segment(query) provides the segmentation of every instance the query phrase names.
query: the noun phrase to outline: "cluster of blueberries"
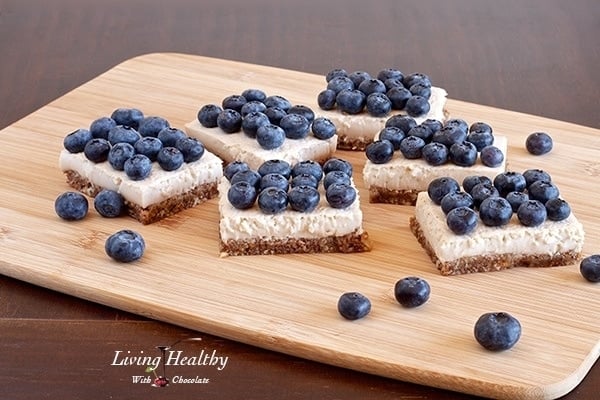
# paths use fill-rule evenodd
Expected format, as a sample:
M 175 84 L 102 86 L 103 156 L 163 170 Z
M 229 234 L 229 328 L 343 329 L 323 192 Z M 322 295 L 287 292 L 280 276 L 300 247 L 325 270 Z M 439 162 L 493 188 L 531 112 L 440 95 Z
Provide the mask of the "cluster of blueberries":
M 506 172 L 499 174 L 493 180 L 484 176 L 470 176 L 465 178 L 462 183 L 462 191 L 458 182 L 450 177 L 437 178 L 430 182 L 427 192 L 430 198 L 435 204 L 440 205 L 446 215 L 448 227 L 456 234 L 462 235 L 472 232 L 476 227 L 479 219 L 485 226 L 503 226 L 508 224 L 514 213 L 522 225 L 529 227 L 538 226 L 547 220 L 558 221 L 566 219 L 572 213 L 568 202 L 559 197 L 559 189 L 552 181 L 551 176 L 545 171 L 538 169 L 529 169 L 522 173 L 516 172 Z
M 162 169 L 168 171 L 175 171 L 185 163 L 190 163 L 198 160 L 203 156 L 205 149 L 202 143 L 198 140 L 189 136 L 182 130 L 172 127 L 166 119 L 156 116 L 145 116 L 140 110 L 133 108 L 118 108 L 112 112 L 111 117 L 102 117 L 93 121 L 88 129 L 82 128 L 76 130 L 65 137 L 63 143 L 65 149 L 72 153 L 84 153 L 87 159 L 95 163 L 100 163 L 106 161 L 116 170 L 123 171 L 131 180 L 143 180 L 151 174 L 153 162 L 157 162 Z
M 330 71 L 326 76 L 327 88 L 319 93 L 317 99 L 319 107 L 325 110 L 331 110 L 336 108 L 347 114 L 358 114 L 366 110 L 369 115 L 376 117 L 383 117 L 387 115 L 393 110 L 404 110 L 410 116 L 417 117 L 428 114 L 430 107 L 431 88 L 432 84 L 430 78 L 424 73 L 412 73 L 405 76 L 400 70 L 393 68 L 382 69 L 375 77 L 364 71 L 355 71 L 349 74 L 346 70 L 337 68 Z
M 311 133 L 317 139 L 326 140 L 336 135 L 336 127 L 329 119 L 320 117 L 316 118 L 314 112 L 309 107 L 302 105 L 294 105 L 285 97 L 278 95 L 267 96 L 264 91 L 257 89 L 246 89 L 239 95 L 231 95 L 223 99 L 221 105 L 209 104 L 202 106 L 197 115 L 197 119 L 202 126 L 208 128 L 218 128 L 229 134 L 243 131 L 248 137 L 256 139 L 261 147 L 268 150 L 279 148 L 284 143 L 285 139 L 304 139 Z
M 367 146 L 365 152 L 368 159 L 375 164 L 383 164 L 389 162 L 398 150 L 405 159 L 422 159 L 430 165 L 437 166 L 445 164 L 449 161 L 456 165 L 466 167 L 474 165 L 479 157 L 483 165 L 490 167 L 498 167 L 504 160 L 504 154 L 499 148 L 493 145 L 494 139 L 492 127 L 484 122 L 474 122 L 470 127 L 464 119 L 456 118 L 450 119 L 443 123 L 434 119 L 428 119 L 419 124 L 411 116 L 394 115 L 386 121 L 385 126 L 379 133 L 378 138 Z
M 319 186 L 322 182 L 327 201 L 331 207 L 341 209 L 350 206 L 356 199 L 357 193 L 351 182 L 352 172 L 352 166 L 348 161 L 337 158 L 331 158 L 321 165 L 315 161 L 309 160 L 301 161 L 292 166 L 285 160 L 269 160 L 262 164 L 256 171 L 251 169 L 245 162 L 233 161 L 224 168 L 224 174 L 231 184 L 227 194 L 228 199 L 232 206 L 238 209 L 249 209 L 256 203 L 262 212 L 266 214 L 275 214 L 285 211 L 288 207 L 298 212 L 311 212 L 319 205 L 320 198 Z

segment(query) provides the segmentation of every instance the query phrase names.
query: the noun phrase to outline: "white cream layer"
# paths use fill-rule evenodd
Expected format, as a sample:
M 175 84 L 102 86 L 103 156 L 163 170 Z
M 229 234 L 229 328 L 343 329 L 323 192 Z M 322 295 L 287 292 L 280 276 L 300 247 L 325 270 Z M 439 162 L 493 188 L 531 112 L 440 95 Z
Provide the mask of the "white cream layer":
M 337 134 L 327 140 L 321 140 L 311 136 L 303 139 L 286 139 L 281 147 L 271 150 L 262 149 L 255 138 L 251 138 L 242 132 L 227 134 L 219 128 L 205 128 L 195 119 L 184 126 L 187 134 L 200 140 L 207 149 L 221 157 L 227 163 L 235 160 L 244 161 L 254 170 L 258 169 L 265 161 L 277 159 L 286 161 L 292 165 L 304 160 L 325 160 L 331 157 L 337 146 Z
M 461 184 L 465 177 L 475 175 L 488 177 L 492 179 L 497 175 L 505 171 L 507 155 L 507 137 L 496 135 L 494 145 L 504 153 L 504 160 L 500 166 L 492 168 L 483 165 L 479 157 L 475 165 L 468 167 L 461 167 L 449 162 L 440 166 L 432 166 L 422 159 L 405 159 L 399 151 L 395 151 L 393 159 L 389 162 L 384 164 L 375 164 L 367 159 L 363 170 L 363 179 L 366 187 L 370 188 L 371 186 L 380 187 L 392 190 L 409 190 L 426 191 L 429 184 L 435 178 L 446 176 L 454 178 Z
M 434 204 L 425 192 L 421 192 L 418 196 L 415 211 L 415 216 L 420 225 L 424 235 L 441 262 L 451 261 L 464 257 L 482 256 L 494 254 L 523 254 L 554 255 L 568 251 L 581 252 L 584 242 L 584 233 L 583 226 L 572 213 L 566 220 L 556 222 L 548 220 L 536 227 L 526 227 L 520 224 L 515 214 L 509 224 L 503 227 L 486 227 L 479 219 L 476 229 L 468 235 L 456 235 L 447 227 L 445 215 L 439 206 Z
M 345 137 L 351 139 L 368 139 L 372 140 L 385 126 L 386 121 L 391 117 L 398 114 L 406 115 L 406 111 L 395 111 L 384 117 L 374 117 L 369 115 L 365 112 L 356 115 L 346 114 L 338 110 L 323 110 L 319 108 L 314 112 L 319 116 L 329 118 L 336 126 L 338 136 Z M 430 110 L 426 115 L 414 118 L 418 125 L 427 119 L 435 119 L 442 122 L 445 121 L 444 109 L 446 103 L 447 93 L 444 89 L 436 87 L 432 87 L 429 101 L 430 105 Z
M 341 236 L 355 232 L 362 233 L 362 214 L 358 192 L 357 197 L 353 204 L 344 209 L 336 209 L 329 206 L 325 198 L 325 194 L 321 184 L 320 191 L 321 197 L 320 202 L 316 209 L 311 212 L 304 213 L 288 209 L 280 214 L 268 215 L 263 213 L 256 204 L 252 208 L 245 210 L 238 210 L 231 205 L 227 198 L 227 193 L 230 185 L 226 178 L 222 178 L 219 187 L 220 234 L 222 241 L 256 239 L 316 238 L 332 236 Z
M 59 166 L 62 171 L 73 170 L 96 185 L 106 189 L 117 191 L 127 200 L 139 205 L 144 208 L 162 201 L 174 196 L 182 194 L 200 185 L 211 182 L 217 182 L 222 176 L 222 161 L 216 156 L 207 150 L 200 160 L 190 163 L 185 163 L 178 169 L 174 171 L 166 171 L 154 162 L 150 176 L 143 180 L 137 181 L 132 180 L 122 171 L 115 170 L 107 161 L 100 163 L 94 163 L 87 159 L 83 153 L 70 153 L 66 150 L 61 151 L 59 161 Z

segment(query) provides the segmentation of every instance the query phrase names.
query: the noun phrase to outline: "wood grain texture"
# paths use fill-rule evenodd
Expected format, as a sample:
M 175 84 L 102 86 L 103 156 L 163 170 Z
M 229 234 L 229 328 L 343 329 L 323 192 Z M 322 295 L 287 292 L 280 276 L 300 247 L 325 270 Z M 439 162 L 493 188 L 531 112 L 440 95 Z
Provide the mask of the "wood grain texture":
M 64 135 L 121 106 L 137 106 L 147 114 L 165 116 L 177 127 L 194 118 L 199 107 L 252 86 L 284 96 L 297 103 L 314 106 L 316 94 L 325 85 L 322 76 L 202 57 L 177 54 L 151 54 L 128 60 L 12 125 L 2 131 L 4 172 L 0 178 L 0 273 L 131 312 L 246 343 L 326 363 L 426 385 L 497 398 L 556 398 L 568 392 L 581 381 L 600 353 L 600 303 L 596 286 L 583 281 L 576 265 L 546 270 L 517 269 L 500 273 L 450 277 L 440 277 L 410 233 L 407 223 L 411 207 L 363 203 L 365 226 L 374 241 L 374 250 L 369 254 L 248 257 L 218 258 L 218 215 L 215 200 L 147 227 L 129 219 L 105 220 L 93 212 L 83 221 L 67 224 L 53 213 L 54 198 L 68 188 L 56 164 Z M 549 170 L 587 231 L 585 254 L 597 252 L 600 227 L 592 193 L 600 193 L 600 164 L 597 160 L 600 138 L 598 130 L 538 117 L 450 100 L 447 107 L 452 115 L 469 121 L 484 120 L 509 138 L 509 169 L 520 170 L 535 167 Z M 500 354 L 484 352 L 472 338 L 472 325 L 481 313 L 494 310 L 509 311 L 521 320 L 524 335 L 513 350 Z M 140 262 L 128 265 L 113 263 L 103 254 L 104 238 L 125 226 L 139 231 L 147 241 L 147 253 Z M 392 297 L 395 280 L 416 273 L 429 281 L 433 291 L 430 303 L 417 310 L 402 310 Z M 341 292 L 357 289 L 371 298 L 374 310 L 366 319 L 349 323 L 337 315 L 335 305 Z M 525 136 L 536 130 L 550 131 L 555 141 L 554 151 L 545 157 L 531 157 L 524 149 Z M 361 153 L 339 152 L 338 156 L 351 160 L 360 173 L 364 157 Z M 369 198 L 361 188 L 361 199 Z

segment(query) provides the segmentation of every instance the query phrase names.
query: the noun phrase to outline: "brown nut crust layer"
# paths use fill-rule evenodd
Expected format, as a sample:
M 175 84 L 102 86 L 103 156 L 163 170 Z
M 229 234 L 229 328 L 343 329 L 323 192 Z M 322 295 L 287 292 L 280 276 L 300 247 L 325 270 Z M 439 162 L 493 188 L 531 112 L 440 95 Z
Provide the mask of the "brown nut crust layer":
M 382 203 L 414 206 L 416 203 L 417 197 L 420 191 L 418 190 L 405 190 L 389 189 L 377 186 L 371 186 L 369 189 L 369 203 Z

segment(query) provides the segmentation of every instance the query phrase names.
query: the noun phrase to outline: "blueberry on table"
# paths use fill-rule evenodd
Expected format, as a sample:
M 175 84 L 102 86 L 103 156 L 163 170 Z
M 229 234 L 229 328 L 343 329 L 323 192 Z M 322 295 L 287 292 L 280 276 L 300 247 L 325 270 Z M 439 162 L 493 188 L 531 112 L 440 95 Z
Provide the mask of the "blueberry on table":
M 427 281 L 419 277 L 412 276 L 406 277 L 397 281 L 394 287 L 394 295 L 397 301 L 403 306 L 408 308 L 412 308 L 420 306 L 427 302 L 430 296 L 431 291 L 430 286 Z
M 121 142 L 112 146 L 108 154 L 108 161 L 111 166 L 116 170 L 123 171 L 125 162 L 136 154 L 136 149 L 130 144 L 125 142 Z
M 449 156 L 449 152 L 447 147 L 441 143 L 435 142 L 430 142 L 425 145 L 422 149 L 422 157 L 425 162 L 430 165 L 435 166 L 439 166 L 445 164 L 448 160 Z
M 166 171 L 172 171 L 176 170 L 181 167 L 184 163 L 184 155 L 180 150 L 175 147 L 164 147 L 158 152 L 156 160 L 161 168 Z
M 533 227 L 541 225 L 545 221 L 547 217 L 547 212 L 546 208 L 543 203 L 536 200 L 528 200 L 520 205 L 517 211 L 517 216 L 521 224 L 528 227 Z
M 205 150 L 204 145 L 198 139 L 190 137 L 185 137 L 177 140 L 175 147 L 181 152 L 183 156 L 184 162 L 189 163 L 197 161 L 203 157 Z
M 570 206 L 567 201 L 560 198 L 554 198 L 549 200 L 545 203 L 545 207 L 547 212 L 547 218 L 552 221 L 561 221 L 569 217 L 571 210 Z
M 583 258 L 580 264 L 580 272 L 585 279 L 591 282 L 600 282 L 600 254 L 596 254 Z
M 550 135 L 544 132 L 536 132 L 529 135 L 526 139 L 525 145 L 528 152 L 534 155 L 541 155 L 549 153 L 553 147 L 553 141 Z
M 337 309 L 341 316 L 348 320 L 355 320 L 360 319 L 368 315 L 371 310 L 371 301 L 365 296 L 358 292 L 345 292 L 338 298 Z
M 318 205 L 320 200 L 320 196 L 319 191 L 315 188 L 311 186 L 302 185 L 293 187 L 288 193 L 288 198 L 289 204 L 292 209 L 296 211 L 303 212 L 310 212 L 314 210 Z
M 357 196 L 356 190 L 350 185 L 346 184 L 334 183 L 327 188 L 326 193 L 326 198 L 329 204 L 333 208 L 340 209 L 348 207 L 354 202 Z
M 281 174 L 287 179 L 289 179 L 291 175 L 291 166 L 287 161 L 279 159 L 273 159 L 266 161 L 260 165 L 257 171 L 261 176 L 264 176 L 271 173 Z
M 142 154 L 135 154 L 135 155 L 126 160 L 124 166 L 124 171 L 129 178 L 136 181 L 144 179 L 149 176 L 152 170 L 152 161 L 146 156 Z
M 107 160 L 111 145 L 108 140 L 100 138 L 94 138 L 87 142 L 84 148 L 84 154 L 86 158 L 95 163 L 103 162 Z
M 366 101 L 366 95 L 359 90 L 344 89 L 337 94 L 336 98 L 336 102 L 340 110 L 348 114 L 358 114 L 362 112 L 364 108 Z
M 492 351 L 502 351 L 510 349 L 517 343 L 520 338 L 522 329 L 519 321 L 511 315 L 505 312 L 494 312 L 481 315 L 474 325 L 474 335 L 477 342 L 486 349 Z
M 491 145 L 483 147 L 480 151 L 480 157 L 482 164 L 488 167 L 493 168 L 500 166 L 504 160 L 504 154 L 498 147 Z
M 139 124 L 144 117 L 143 113 L 139 109 L 133 108 L 117 108 L 112 112 L 111 117 L 116 123 L 118 125 L 128 126 L 132 128 L 137 130 Z
M 108 237 L 105 243 L 105 251 L 108 256 L 117 261 L 127 263 L 140 259 L 144 253 L 145 249 L 145 242 L 142 236 L 138 233 L 134 231 L 125 229 L 117 232 Z
M 399 128 L 394 126 L 388 126 L 390 127 L 385 127 L 379 132 L 378 139 L 381 140 L 387 140 L 392 143 L 394 150 L 399 150 L 401 141 L 406 137 L 405 132 Z
M 101 117 L 91 122 L 89 129 L 91 133 L 94 138 L 99 138 L 108 139 L 108 133 L 111 129 L 117 125 L 113 119 L 109 117 Z
M 255 186 L 249 183 L 244 181 L 240 181 L 231 185 L 229 189 L 227 194 L 228 200 L 233 207 L 240 210 L 247 209 L 253 206 L 256 200 L 257 196 L 257 191 Z
M 288 196 L 285 190 L 275 187 L 268 187 L 261 191 L 258 196 L 257 201 L 259 207 L 262 212 L 266 214 L 277 214 L 282 212 L 286 210 L 288 203 Z
M 460 143 L 456 143 L 451 146 L 449 150 L 449 158 L 455 165 L 463 167 L 468 167 L 473 166 L 476 162 L 478 154 L 475 145 L 467 141 Z
M 121 216 L 124 212 L 125 208 L 125 202 L 123 196 L 119 193 L 115 191 L 107 189 L 103 189 L 98 193 L 94 199 L 94 207 L 97 212 L 102 216 L 108 218 L 113 218 Z
M 487 226 L 502 226 L 508 224 L 511 218 L 513 213 L 511 205 L 505 198 L 499 197 L 489 197 L 484 199 L 479 206 L 479 215 L 482 222 Z
M 139 134 L 143 137 L 157 137 L 160 131 L 170 127 L 170 123 L 164 118 L 157 116 L 149 116 L 143 118 L 140 122 L 137 130 Z
M 64 138 L 63 143 L 64 148 L 71 153 L 79 153 L 84 151 L 85 146 L 93 137 L 92 133 L 87 129 L 80 128 L 70 133 Z
M 394 148 L 393 144 L 389 141 L 384 139 L 385 140 L 376 140 L 367 145 L 365 150 L 365 154 L 368 160 L 375 164 L 383 164 L 389 162 L 393 157 L 394 152 Z
M 76 192 L 71 191 L 60 194 L 56 199 L 54 205 L 56 214 L 61 218 L 65 220 L 81 220 L 87 215 L 89 206 L 87 198 L 83 194 Z
M 450 177 L 441 177 L 433 179 L 429 184 L 427 191 L 429 197 L 435 204 L 440 205 L 443 197 L 449 193 L 456 192 L 460 190 L 458 182 L 454 179 Z
M 272 150 L 278 148 L 282 146 L 285 140 L 286 134 L 284 130 L 280 127 L 276 125 L 272 124 L 268 124 L 258 127 L 256 134 L 256 138 L 259 145 L 264 149 L 268 150 Z
M 468 234 L 476 228 L 478 221 L 477 213 L 471 208 L 466 206 L 460 206 L 449 211 L 446 217 L 446 222 L 449 229 L 454 233 L 458 235 L 463 235 Z
M 406 101 L 405 109 L 408 115 L 414 117 L 418 117 L 427 114 L 430 110 L 430 105 L 428 99 L 422 96 L 414 95 Z
M 208 104 L 201 107 L 197 114 L 197 118 L 199 122 L 203 127 L 210 128 L 214 128 L 218 126 L 217 120 L 219 115 L 223 110 L 221 107 L 215 104 Z
M 231 181 L 232 177 L 238 172 L 245 171 L 250 169 L 247 163 L 242 161 L 236 160 L 227 164 L 224 169 L 223 172 L 227 180 Z
M 218 127 L 222 130 L 227 133 L 235 133 L 240 131 L 242 124 L 242 117 L 240 113 L 232 109 L 225 109 L 220 112 L 217 118 L 217 123 Z

